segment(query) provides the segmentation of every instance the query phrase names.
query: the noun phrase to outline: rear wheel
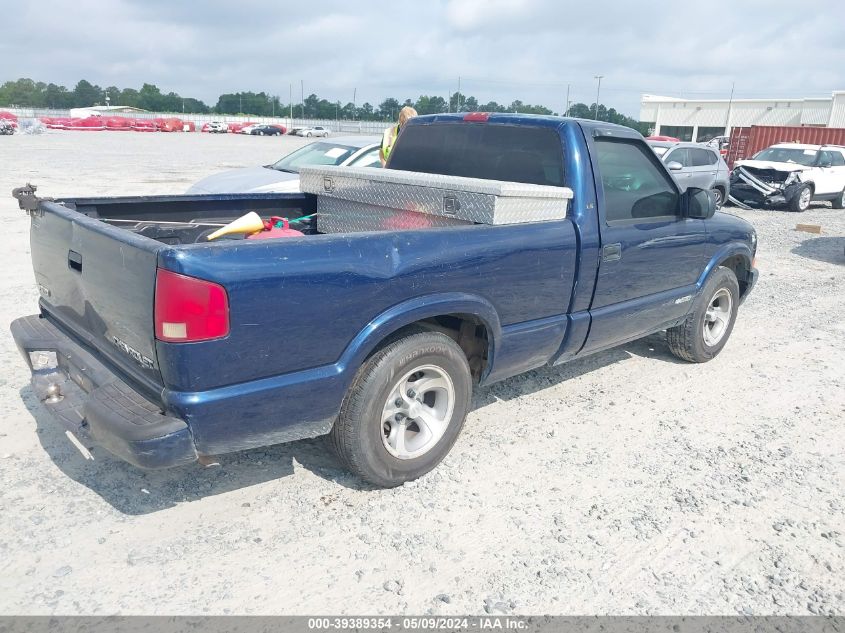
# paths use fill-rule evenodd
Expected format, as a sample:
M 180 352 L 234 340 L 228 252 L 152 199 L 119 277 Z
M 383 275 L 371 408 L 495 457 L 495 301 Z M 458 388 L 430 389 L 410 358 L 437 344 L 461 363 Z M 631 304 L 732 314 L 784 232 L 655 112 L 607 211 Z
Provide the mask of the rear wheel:
M 812 199 L 812 188 L 806 184 L 800 187 L 790 202 L 790 207 L 792 211 L 799 212 L 805 212 L 809 206 Z
M 698 298 L 692 311 L 683 323 L 667 330 L 667 340 L 672 353 L 683 360 L 699 363 L 711 360 L 722 350 L 729 338 L 735 322 L 740 297 L 738 284 L 734 271 L 725 267 L 719 267 L 710 277 Z
M 418 332 L 393 341 L 368 359 L 358 372 L 342 406 L 340 414 L 330 434 L 330 441 L 336 453 L 349 469 L 370 483 L 384 487 L 393 487 L 417 478 L 433 469 L 451 449 L 464 423 L 471 401 L 471 378 L 469 366 L 462 350 L 450 337 L 440 333 Z
M 724 196 L 723 191 L 718 187 L 711 189 L 714 196 L 717 210 L 721 208 L 724 202 Z
M 311 137 L 312 135 L 311 131 L 310 133 L 309 131 L 307 134 L 306 132 L 306 137 Z

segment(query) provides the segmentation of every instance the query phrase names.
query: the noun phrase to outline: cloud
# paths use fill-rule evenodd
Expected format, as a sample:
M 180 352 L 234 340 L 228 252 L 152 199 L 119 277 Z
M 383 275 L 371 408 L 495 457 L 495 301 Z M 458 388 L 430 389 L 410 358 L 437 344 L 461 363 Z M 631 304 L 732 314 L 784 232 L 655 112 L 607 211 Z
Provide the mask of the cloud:
M 537 0 L 451 0 L 447 3 L 445 12 L 449 26 L 460 31 L 477 31 L 491 25 L 500 26 L 512 25 L 514 21 L 531 20 L 542 8 L 542 3 Z
M 596 97 L 594 75 L 602 74 L 602 102 L 636 116 L 641 93 L 710 98 L 727 97 L 734 82 L 737 96 L 823 96 L 845 87 L 845 21 L 839 19 L 838 3 L 821 0 L 747 0 L 710 0 L 704 4 L 663 0 L 647 3 L 595 0 L 579 3 L 550 0 L 432 0 L 420 3 L 379 0 L 354 4 L 337 0 L 307 3 L 268 3 L 258 0 L 210 0 L 199 5 L 161 0 L 47 0 L 16 7 L 16 23 L 27 27 L 6 29 L 0 42 L 0 82 L 24 76 L 71 86 L 82 77 L 103 86 L 138 87 L 144 82 L 214 103 L 220 93 L 242 90 L 264 91 L 287 100 L 289 91 L 298 99 L 301 80 L 306 95 L 312 92 L 331 100 L 378 103 L 386 97 L 415 98 L 424 93 L 445 96 L 456 89 L 459 75 L 463 92 L 484 101 L 541 103 L 562 112 L 568 84 L 571 99 L 589 103 Z

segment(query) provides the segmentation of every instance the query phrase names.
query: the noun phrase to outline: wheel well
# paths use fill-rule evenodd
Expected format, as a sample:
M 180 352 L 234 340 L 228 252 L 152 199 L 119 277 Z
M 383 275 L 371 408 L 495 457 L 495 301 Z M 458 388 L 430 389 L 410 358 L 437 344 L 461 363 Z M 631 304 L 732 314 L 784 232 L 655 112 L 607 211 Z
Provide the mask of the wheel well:
M 741 255 L 735 255 L 720 262 L 719 265 L 730 269 L 734 272 L 737 279 L 740 291 L 740 296 L 744 296 L 748 287 L 748 271 L 749 265 L 745 257 Z
M 421 330 L 441 332 L 455 340 L 464 352 L 467 359 L 474 382 L 478 383 L 487 366 L 489 353 L 489 336 L 487 328 L 483 321 L 474 315 L 466 314 L 446 314 L 421 320 L 399 329 L 382 340 L 370 354 L 371 356 L 387 345 L 405 336 Z

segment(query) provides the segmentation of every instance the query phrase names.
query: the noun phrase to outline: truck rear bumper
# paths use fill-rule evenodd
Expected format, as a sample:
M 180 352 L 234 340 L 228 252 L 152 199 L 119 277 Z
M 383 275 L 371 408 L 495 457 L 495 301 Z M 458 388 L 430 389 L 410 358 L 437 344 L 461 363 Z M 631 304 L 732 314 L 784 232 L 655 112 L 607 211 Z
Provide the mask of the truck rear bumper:
M 38 398 L 58 419 L 65 428 L 75 434 L 92 440 L 118 457 L 140 468 L 157 469 L 189 463 L 197 459 L 197 453 L 191 433 L 185 421 L 162 413 L 160 407 L 145 398 L 121 380 L 96 357 L 39 314 L 16 319 L 11 325 L 12 336 L 32 372 L 32 386 Z

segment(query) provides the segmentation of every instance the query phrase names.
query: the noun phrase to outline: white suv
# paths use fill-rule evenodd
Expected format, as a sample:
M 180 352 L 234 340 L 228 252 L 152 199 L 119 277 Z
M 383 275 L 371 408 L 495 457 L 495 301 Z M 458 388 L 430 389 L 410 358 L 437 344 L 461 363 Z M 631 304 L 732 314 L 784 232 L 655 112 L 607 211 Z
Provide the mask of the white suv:
M 811 201 L 831 201 L 834 208 L 845 208 L 845 147 L 829 145 L 812 145 L 793 143 L 781 143 L 762 150 L 751 159 L 737 161 L 731 176 L 731 199 L 754 206 L 767 206 L 788 205 L 793 211 L 804 212 L 809 206 Z

